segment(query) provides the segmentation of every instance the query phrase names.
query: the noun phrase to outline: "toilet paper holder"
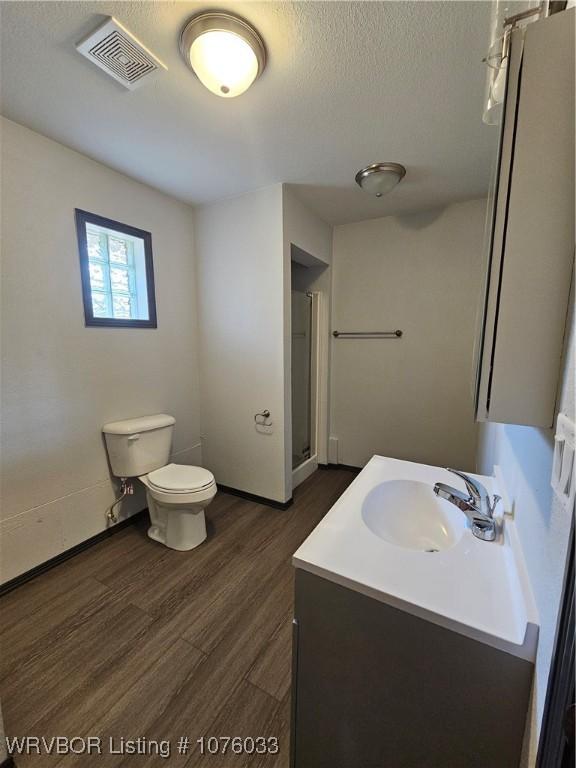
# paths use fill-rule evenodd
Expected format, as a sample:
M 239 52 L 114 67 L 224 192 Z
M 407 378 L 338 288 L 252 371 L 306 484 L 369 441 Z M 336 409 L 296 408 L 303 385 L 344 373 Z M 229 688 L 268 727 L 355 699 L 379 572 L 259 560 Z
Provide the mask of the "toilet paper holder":
M 257 426 L 271 426 L 273 422 L 269 420 L 271 415 L 270 410 L 266 409 L 258 413 L 254 414 L 254 421 Z

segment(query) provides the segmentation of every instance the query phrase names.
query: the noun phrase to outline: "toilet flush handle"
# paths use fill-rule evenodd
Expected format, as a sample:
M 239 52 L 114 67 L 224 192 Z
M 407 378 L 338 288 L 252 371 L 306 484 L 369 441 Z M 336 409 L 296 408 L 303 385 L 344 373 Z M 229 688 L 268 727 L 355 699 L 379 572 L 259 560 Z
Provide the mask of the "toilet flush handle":
M 128 437 L 128 443 L 136 441 L 140 439 L 140 435 L 138 432 L 137 434 L 133 434 Z

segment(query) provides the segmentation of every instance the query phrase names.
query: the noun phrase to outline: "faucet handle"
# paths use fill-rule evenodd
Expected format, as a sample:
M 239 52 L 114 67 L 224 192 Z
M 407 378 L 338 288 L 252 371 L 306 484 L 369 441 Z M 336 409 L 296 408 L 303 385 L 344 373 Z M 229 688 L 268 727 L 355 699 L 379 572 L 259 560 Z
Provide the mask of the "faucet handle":
M 497 494 L 494 494 L 491 501 L 488 496 L 487 503 L 488 513 L 490 517 L 493 517 L 496 508 L 498 503 L 501 499 L 501 496 Z
M 476 506 L 480 507 L 482 495 L 487 496 L 485 489 L 478 483 L 464 473 L 454 469 L 446 468 L 446 470 L 458 476 L 463 480 L 470 495 Z

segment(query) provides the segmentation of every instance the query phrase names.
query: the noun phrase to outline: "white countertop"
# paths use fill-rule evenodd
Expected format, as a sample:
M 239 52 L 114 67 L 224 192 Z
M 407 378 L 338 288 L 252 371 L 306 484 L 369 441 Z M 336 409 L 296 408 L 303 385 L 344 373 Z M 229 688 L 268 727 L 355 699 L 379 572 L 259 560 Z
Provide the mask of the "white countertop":
M 495 647 L 531 661 L 535 659 L 538 631 L 537 615 L 513 520 L 506 515 L 501 534 L 495 542 L 485 542 L 474 537 L 467 524 L 455 546 L 432 553 L 409 549 L 385 541 L 370 530 L 362 518 L 362 504 L 369 492 L 381 483 L 391 480 L 413 480 L 430 484 L 430 493 L 437 481 L 465 490 L 463 482 L 445 469 L 382 457 L 374 456 L 293 556 L 293 564 L 297 567 Z M 499 492 L 494 478 L 472 475 L 478 478 L 492 494 Z M 495 516 L 502 515 L 501 502 Z

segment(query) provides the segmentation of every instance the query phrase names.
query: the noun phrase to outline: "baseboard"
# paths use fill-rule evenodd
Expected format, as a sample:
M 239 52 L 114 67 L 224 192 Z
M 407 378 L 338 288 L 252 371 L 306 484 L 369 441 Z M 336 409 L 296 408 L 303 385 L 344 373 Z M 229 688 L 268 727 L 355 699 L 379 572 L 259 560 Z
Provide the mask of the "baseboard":
M 333 469 L 352 471 L 350 472 L 358 473 L 362 471 L 362 467 L 358 467 L 350 465 L 342 464 L 337 464 L 329 463 L 327 464 L 318 464 L 318 468 L 322 470 L 335 470 Z
M 135 523 L 138 520 L 148 511 L 145 509 L 121 521 L 115 525 L 78 544 L 28 571 L 0 585 L 0 596 L 7 593 L 87 549 L 113 535 L 124 528 Z M 5 764 L 1 763 L 0 768 L 5 768 Z M 6 763 L 7 768 L 14 763 Z
M 275 508 L 275 509 L 286 510 L 294 503 L 292 498 L 285 502 L 282 502 L 253 494 L 218 483 L 218 490 L 224 493 L 237 496 L 241 498 Z

